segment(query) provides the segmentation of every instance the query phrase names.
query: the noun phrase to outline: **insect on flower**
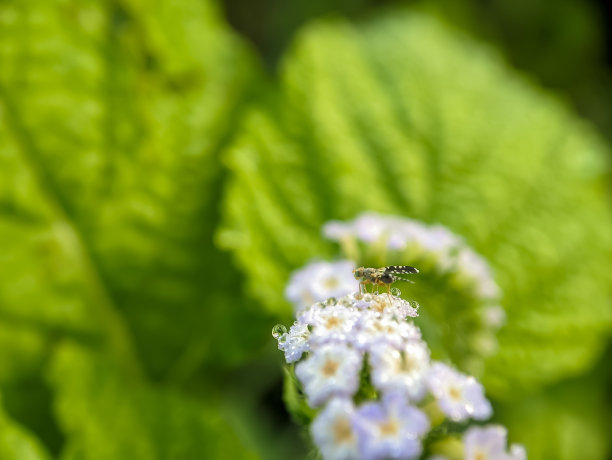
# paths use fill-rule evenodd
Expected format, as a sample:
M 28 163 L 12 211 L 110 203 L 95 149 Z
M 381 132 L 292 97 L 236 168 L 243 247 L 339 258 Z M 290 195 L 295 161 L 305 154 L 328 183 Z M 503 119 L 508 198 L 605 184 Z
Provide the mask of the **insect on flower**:
M 365 289 L 365 284 L 371 284 L 375 286 L 386 286 L 388 294 L 390 294 L 390 285 L 399 280 L 410 281 L 398 275 L 415 274 L 419 272 L 415 267 L 409 266 L 385 266 L 387 267 L 375 268 L 370 268 L 360 267 L 353 270 L 353 274 L 360 284 L 360 293 L 362 288 Z

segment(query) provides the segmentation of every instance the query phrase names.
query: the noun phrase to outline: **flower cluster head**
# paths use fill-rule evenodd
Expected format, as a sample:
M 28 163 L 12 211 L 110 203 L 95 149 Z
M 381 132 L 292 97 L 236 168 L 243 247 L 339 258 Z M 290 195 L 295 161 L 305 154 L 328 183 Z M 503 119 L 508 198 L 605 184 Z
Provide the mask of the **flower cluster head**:
M 376 213 L 368 212 L 360 215 L 351 221 L 330 221 L 323 226 L 323 235 L 330 240 L 345 243 L 355 240 L 367 244 L 384 243 L 388 250 L 395 251 L 410 250 L 413 254 L 417 255 L 434 263 L 438 271 L 443 272 L 453 271 L 471 285 L 475 295 L 485 300 L 496 301 L 500 294 L 500 290 L 494 279 L 492 272 L 486 260 L 467 245 L 462 238 L 441 225 L 428 225 L 420 221 L 403 217 L 381 215 Z
M 444 363 L 431 360 L 429 349 L 412 319 L 418 316 L 417 306 L 395 295 L 352 292 L 341 297 L 312 303 L 299 311 L 295 322 L 288 331 L 280 326 L 273 330 L 280 350 L 284 351 L 287 363 L 291 364 L 305 402 L 315 413 L 310 424 L 312 438 L 325 460 L 417 459 L 424 453 L 424 443 L 440 423 L 467 423 L 472 420 L 486 420 L 493 411 L 479 382 Z M 521 459 L 518 446 L 509 454 L 500 454 L 505 447 L 505 431 L 501 443 L 497 427 L 466 432 L 463 441 L 463 457 L 473 459 Z
M 447 328 L 440 331 L 436 346 L 442 346 L 456 364 L 476 375 L 483 371 L 484 358 L 495 352 L 498 344 L 496 334 L 505 321 L 505 311 L 501 304 L 501 291 L 486 260 L 467 244 L 464 238 L 439 224 L 429 224 L 405 217 L 384 215 L 368 212 L 347 221 L 329 221 L 323 225 L 322 232 L 324 237 L 339 244 L 343 257 L 355 261 L 374 263 L 378 266 L 383 265 L 410 263 L 419 267 L 421 286 L 438 290 L 440 285 L 444 286 L 455 300 L 452 309 L 454 314 L 443 317 L 446 307 L 431 309 L 434 321 L 447 321 Z M 285 296 L 294 304 L 296 311 L 300 311 L 309 303 L 321 301 L 330 296 L 337 297 L 356 291 L 354 281 L 350 279 L 350 270 L 355 266 L 348 260 L 337 262 L 314 262 L 292 274 Z M 334 293 L 329 288 L 322 289 L 322 285 L 338 288 Z

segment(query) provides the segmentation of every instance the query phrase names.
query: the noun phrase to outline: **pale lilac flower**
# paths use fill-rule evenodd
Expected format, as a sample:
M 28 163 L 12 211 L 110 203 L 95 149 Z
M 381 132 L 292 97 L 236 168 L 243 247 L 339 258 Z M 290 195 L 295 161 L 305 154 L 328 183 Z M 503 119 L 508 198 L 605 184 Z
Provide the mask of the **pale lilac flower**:
M 323 235 L 330 240 L 339 241 L 348 237 L 352 237 L 367 243 L 372 243 L 385 239 L 388 247 L 392 249 L 402 249 L 411 244 L 428 252 L 439 253 L 447 252 L 463 244 L 463 240 L 441 225 L 429 226 L 416 220 L 398 216 L 387 216 L 369 212 L 358 216 L 352 221 L 345 222 L 339 221 L 330 221 L 323 226 Z
M 492 411 L 491 405 L 484 395 L 484 390 L 481 384 L 472 377 L 462 374 L 446 365 L 442 363 L 437 362 L 432 365 L 427 378 L 427 385 L 429 390 L 436 399 L 441 410 L 453 421 L 461 421 L 471 418 L 482 420 L 487 418 L 491 415 Z
M 473 427 L 464 432 L 463 439 L 465 455 L 465 460 L 526 460 L 526 453 L 523 447 L 516 444 L 511 446 L 510 453 L 506 453 L 506 445 L 507 431 L 504 427 L 497 425 L 491 425 L 483 427 Z
M 372 381 L 375 386 L 385 394 L 396 393 L 401 393 L 413 401 L 418 402 L 423 398 L 426 390 L 426 379 L 429 369 L 429 351 L 424 342 L 418 341 L 406 342 L 400 349 L 387 345 L 379 345 L 372 348 L 369 357 Z
M 285 357 L 287 363 L 292 363 L 299 360 L 304 352 L 308 352 L 310 347 L 309 342 L 310 332 L 307 325 L 296 321 L 291 327 L 288 333 L 283 335 L 282 340 L 279 340 L 278 349 L 284 351 Z
M 296 365 L 295 371 L 296 375 L 303 386 L 310 406 L 317 407 L 321 405 L 332 396 L 351 397 L 356 391 L 359 385 L 359 374 L 362 367 L 362 354 L 354 349 L 342 344 L 334 344 L 332 345 L 323 345 L 305 359 Z
M 317 416 L 311 424 L 310 430 L 315 443 L 320 450 L 325 460 L 355 460 L 359 458 L 357 441 L 357 437 L 352 424 L 352 419 L 354 412 L 353 402 L 349 399 L 333 398 Z
M 408 405 L 405 399 L 397 395 L 393 395 L 380 402 L 367 403 L 358 408 L 353 418 L 353 425 L 357 434 L 361 457 L 364 460 L 401 459 L 413 459 L 418 457 L 422 451 L 422 447 L 420 438 L 429 430 L 430 424 L 426 415 L 415 407 Z
M 483 298 L 494 298 L 499 297 L 500 293 L 499 287 L 494 281 L 491 269 L 486 261 L 479 255 L 469 248 L 465 247 L 457 254 L 456 265 L 457 263 L 457 269 L 467 277 L 474 281 L 477 295 Z
M 322 232 L 325 238 L 334 241 L 339 241 L 344 238 L 356 236 L 354 228 L 353 223 L 344 221 L 333 220 L 325 223 L 322 228 Z
M 453 233 L 447 228 L 438 224 L 428 228 L 423 238 L 419 241 L 422 247 L 427 248 L 429 252 L 440 253 L 444 253 L 451 252 L 464 244 L 463 239 Z
M 296 311 L 299 311 L 307 306 L 319 301 L 332 297 L 341 297 L 353 292 L 357 292 L 359 288 L 358 282 L 354 277 L 352 271 L 355 266 L 351 261 L 344 260 L 335 262 L 325 262 L 323 261 L 313 262 L 302 268 L 293 272 L 291 276 L 285 291 L 285 295 L 296 307 Z
M 374 213 L 363 213 L 352 221 L 347 222 L 335 221 L 330 221 L 323 226 L 323 233 L 326 238 L 336 241 L 349 237 L 357 238 L 362 241 L 370 243 L 378 241 L 384 238 L 387 242 L 388 247 L 395 249 L 399 249 L 406 246 L 409 232 L 406 231 L 406 219 L 394 217 L 384 216 Z

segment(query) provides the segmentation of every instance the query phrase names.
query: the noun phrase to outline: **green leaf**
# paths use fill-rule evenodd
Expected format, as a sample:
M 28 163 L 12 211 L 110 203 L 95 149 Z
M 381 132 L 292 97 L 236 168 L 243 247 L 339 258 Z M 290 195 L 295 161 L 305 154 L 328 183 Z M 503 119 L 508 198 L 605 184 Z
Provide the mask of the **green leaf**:
M 283 400 L 286 407 L 293 420 L 300 425 L 307 426 L 312 421 L 316 414 L 316 411 L 309 407 L 304 394 L 296 377 L 293 369 L 284 368 L 283 393 Z
M 0 281 L 0 388 L 12 393 L 6 411 L 37 433 L 51 449 L 59 451 L 62 441 L 48 416 L 53 395 L 40 380 L 44 366 L 57 344 L 65 337 L 107 354 L 127 374 L 147 376 L 159 384 L 215 386 L 223 373 L 256 352 L 263 341 L 270 341 L 268 321 L 242 293 L 240 275 L 213 242 L 222 180 L 219 153 L 233 135 L 234 127 L 260 76 L 257 65 L 246 46 L 229 31 L 214 2 L 206 0 L 164 0 L 154 3 L 135 0 L 12 0 L 0 2 Z M 27 397 L 29 385 L 36 388 L 40 398 Z
M 610 211 L 600 179 L 606 171 L 605 146 L 590 128 L 570 114 L 566 107 L 508 68 L 494 52 L 422 13 L 400 10 L 357 25 L 341 21 L 318 22 L 304 29 L 283 64 L 281 90 L 248 116 L 239 139 L 228 150 L 226 163 L 231 172 L 225 199 L 225 226 L 218 240 L 233 251 L 236 260 L 247 274 L 250 291 L 274 312 L 288 314 L 290 308 L 282 293 L 290 272 L 314 257 L 329 257 L 338 251 L 321 239 L 321 224 L 331 219 L 348 219 L 366 210 L 401 215 L 447 226 L 490 262 L 504 294 L 503 305 L 507 311 L 507 326 L 501 331 L 499 354 L 487 363 L 485 380 L 490 391 L 500 397 L 518 397 L 522 392 L 585 370 L 600 352 L 604 337 L 609 337 L 612 318 L 609 302 L 611 274 L 607 267 L 611 250 Z M 435 318 L 438 328 L 453 327 L 445 321 L 454 308 L 452 292 L 441 287 L 430 294 L 432 299 L 446 298 Z M 470 328 L 451 329 L 451 335 L 470 339 Z M 428 295 L 415 298 L 427 312 Z
M 68 344 L 59 349 L 52 365 L 50 380 L 58 395 L 56 407 L 57 416 L 69 440 L 61 458 L 65 460 L 147 459 L 205 459 L 212 458 L 253 459 L 257 458 L 236 435 L 215 407 L 208 407 L 195 400 L 167 391 L 148 386 L 124 375 L 101 357 L 80 347 Z
M 37 439 L 8 417 L 4 410 L 0 406 L 0 457 L 4 460 L 48 460 L 51 458 Z
M 34 372 L 57 337 L 68 336 L 110 351 L 130 369 L 143 368 L 155 378 L 183 382 L 206 362 L 215 366 L 228 365 L 241 359 L 264 336 L 248 331 L 230 340 L 223 331 L 242 318 L 262 319 L 246 310 L 236 271 L 212 243 L 221 179 L 218 153 L 231 136 L 236 121 L 258 75 L 257 67 L 245 46 L 228 31 L 211 1 L 123 1 L 29 0 L 3 2 L 0 8 L 0 268 L 0 343 L 10 344 L 0 367 L 0 377 Z M 210 352 L 223 342 L 222 353 Z
M 498 416 L 508 428 L 511 442 L 520 442 L 526 446 L 528 457 L 533 460 L 546 459 L 572 460 L 578 458 L 586 460 L 603 460 L 608 458 L 611 445 L 609 412 L 607 408 L 609 403 L 605 381 L 599 378 L 584 378 L 562 382 L 552 387 L 546 388 L 540 393 L 511 406 L 502 406 L 498 408 Z

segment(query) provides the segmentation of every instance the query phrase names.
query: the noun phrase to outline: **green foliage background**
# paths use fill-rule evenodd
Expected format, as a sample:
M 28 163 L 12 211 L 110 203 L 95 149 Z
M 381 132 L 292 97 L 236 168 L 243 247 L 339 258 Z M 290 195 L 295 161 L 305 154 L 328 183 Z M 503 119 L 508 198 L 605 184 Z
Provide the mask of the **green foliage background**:
M 435 2 L 417 9 L 400 7 L 357 20 L 317 19 L 304 26 L 283 54 L 276 77 L 268 74 L 254 52 L 227 24 L 218 4 L 202 0 L 122 1 L 6 0 L 0 3 L 0 458 L 5 459 L 118 459 L 301 458 L 309 449 L 281 407 L 282 362 L 269 334 L 273 323 L 290 320 L 291 308 L 281 295 L 290 271 L 314 257 L 332 257 L 338 250 L 320 237 L 320 224 L 332 218 L 348 219 L 367 209 L 442 223 L 461 235 L 491 262 L 503 291 L 508 323 L 499 335 L 500 351 L 487 362 L 483 379 L 497 407 L 497 421 L 509 425 L 512 440 L 527 443 L 531 458 L 604 459 L 610 450 L 610 406 L 605 354 L 612 324 L 610 304 L 611 215 L 604 177 L 609 167 L 606 143 L 564 104 L 510 68 L 498 53 L 449 25 Z M 419 301 L 427 309 L 427 291 Z M 442 310 L 438 327 L 446 327 Z

